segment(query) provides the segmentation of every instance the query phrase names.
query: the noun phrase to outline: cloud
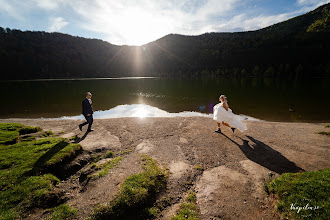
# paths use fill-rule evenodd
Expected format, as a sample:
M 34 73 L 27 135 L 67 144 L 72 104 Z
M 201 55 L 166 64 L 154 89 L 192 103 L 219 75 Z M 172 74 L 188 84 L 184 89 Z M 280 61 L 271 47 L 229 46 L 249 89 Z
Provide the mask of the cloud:
M 30 28 L 34 30 L 60 31 L 70 23 L 70 29 L 69 34 L 88 37 L 101 38 L 115 44 L 141 45 L 155 40 L 171 33 L 189 35 L 198 35 L 206 32 L 243 31 L 254 30 L 268 26 L 285 20 L 312 10 L 321 5 L 330 2 L 330 0 L 295 0 L 293 3 L 288 1 L 284 3 L 286 9 L 285 13 L 275 6 L 276 10 L 272 10 L 267 4 L 258 4 L 260 0 L 241 1 L 237 0 L 132 0 L 121 1 L 111 0 L 106 1 L 102 0 L 73 0 L 69 1 L 63 0 L 32 0 L 28 1 L 14 0 L 0 0 L 0 25 L 14 28 L 19 27 Z M 271 14 L 272 11 L 281 11 L 276 14 Z
M 317 7 L 330 2 L 329 0 L 297 0 L 297 4 L 300 5 L 314 5 L 312 6 Z
M 1 5 L 0 9 L 0 13 L 2 10 L 5 14 L 5 16 L 13 17 L 14 19 L 18 20 L 22 20 L 24 19 L 22 15 L 21 15 L 17 9 L 18 7 L 16 6 L 18 6 L 15 1 L 11 2 L 9 2 L 5 0 L 0 0 L 0 5 Z
M 214 27 L 214 31 L 219 32 L 217 31 L 224 32 L 246 31 L 248 31 L 255 30 L 267 27 L 276 23 L 278 23 L 288 19 L 294 16 L 295 13 L 285 13 L 281 14 L 268 16 L 266 15 L 262 15 L 254 17 L 249 16 L 246 14 L 242 14 L 235 16 L 231 19 L 230 20 L 219 25 Z
M 207 17 L 215 15 L 224 15 L 225 13 L 230 11 L 234 9 L 235 7 L 235 3 L 239 2 L 237 1 L 239 0 L 220 0 L 222 1 L 216 0 L 208 0 L 205 5 L 202 6 L 198 11 L 198 15 L 203 15 L 201 16 Z
M 58 3 L 59 5 L 60 1 L 50 0 L 34 0 L 34 1 L 38 7 L 39 7 L 46 10 L 53 10 L 58 8 Z
M 90 31 L 102 33 L 107 36 L 108 40 L 112 43 L 117 44 L 143 44 L 154 40 L 170 33 L 191 34 L 199 34 L 205 31 L 205 27 L 210 17 L 215 16 L 223 15 L 234 8 L 234 3 L 239 2 L 236 0 L 217 0 L 191 1 L 187 0 L 183 1 L 171 0 L 172 1 L 164 0 L 155 1 L 149 0 L 128 0 L 124 2 L 112 1 L 105 1 L 97 0 L 92 3 L 89 1 L 82 1 L 73 8 L 84 19 L 80 23 L 81 27 Z
M 302 7 L 290 12 L 273 15 L 262 15 L 252 16 L 254 15 L 244 13 L 236 15 L 230 20 L 224 20 L 221 24 L 215 25 L 209 28 L 211 30 L 215 32 L 228 32 L 245 31 L 249 31 L 256 30 L 267 27 L 274 24 L 284 21 L 304 13 L 306 13 L 322 5 L 330 2 L 330 0 L 323 0 L 319 1 L 315 0 L 297 0 L 296 3 Z
M 301 10 L 302 11 L 305 13 L 306 12 L 308 12 L 315 9 L 316 8 L 322 5 L 326 4 L 330 2 L 330 0 L 297 0 L 296 4 L 300 7 L 302 7 Z
M 48 31 L 52 32 L 56 32 L 61 30 L 61 29 L 67 25 L 68 25 L 68 21 L 67 23 L 62 17 L 56 17 L 58 18 L 51 19 L 51 24 Z

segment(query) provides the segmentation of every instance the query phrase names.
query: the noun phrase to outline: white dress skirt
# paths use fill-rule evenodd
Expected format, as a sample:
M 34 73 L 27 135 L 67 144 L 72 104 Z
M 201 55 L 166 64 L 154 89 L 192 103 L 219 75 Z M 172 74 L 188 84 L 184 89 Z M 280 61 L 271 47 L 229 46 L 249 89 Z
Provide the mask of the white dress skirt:
M 231 127 L 236 128 L 242 132 L 246 130 L 247 130 L 247 126 L 243 123 L 243 119 L 238 115 L 234 114 L 230 108 L 229 107 L 228 111 L 223 107 L 223 103 L 219 103 L 213 107 L 213 119 L 220 123 L 223 122 L 224 122 L 230 125 Z

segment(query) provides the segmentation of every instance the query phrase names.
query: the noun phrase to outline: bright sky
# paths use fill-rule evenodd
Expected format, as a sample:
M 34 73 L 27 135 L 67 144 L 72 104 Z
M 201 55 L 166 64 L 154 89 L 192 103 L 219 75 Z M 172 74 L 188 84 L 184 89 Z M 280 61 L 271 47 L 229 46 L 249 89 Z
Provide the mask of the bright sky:
M 102 39 L 116 45 L 141 45 L 158 39 L 168 34 L 198 35 L 208 32 L 232 32 L 254 30 L 280 22 L 312 10 L 319 6 L 330 2 L 330 0 L 0 0 L 0 27 L 7 28 L 25 30 L 67 33 L 74 36 Z

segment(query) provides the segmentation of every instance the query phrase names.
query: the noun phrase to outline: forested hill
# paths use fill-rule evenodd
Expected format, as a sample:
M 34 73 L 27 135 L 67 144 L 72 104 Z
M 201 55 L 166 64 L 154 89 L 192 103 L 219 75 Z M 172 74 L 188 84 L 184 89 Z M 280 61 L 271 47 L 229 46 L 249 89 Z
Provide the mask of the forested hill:
M 208 33 L 197 36 L 187 36 L 171 34 L 155 41 L 142 46 L 117 46 L 101 40 L 74 37 L 66 34 L 13 30 L 0 28 L 0 53 L 1 79 L 71 78 L 90 77 L 150 76 L 182 76 L 186 77 L 207 76 L 264 76 L 294 78 L 301 77 L 311 77 L 330 76 L 330 61 L 329 57 L 330 41 L 330 4 L 326 4 L 309 13 L 291 19 L 256 31 L 232 33 Z

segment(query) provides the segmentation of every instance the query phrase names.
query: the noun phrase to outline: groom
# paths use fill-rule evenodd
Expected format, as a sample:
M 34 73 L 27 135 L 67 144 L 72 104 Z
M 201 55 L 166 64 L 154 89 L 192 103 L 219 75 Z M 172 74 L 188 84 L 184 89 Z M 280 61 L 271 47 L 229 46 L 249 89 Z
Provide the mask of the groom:
M 81 124 L 79 124 L 79 128 L 82 132 L 82 127 L 88 124 L 88 127 L 87 132 L 95 131 L 91 128 L 91 127 L 93 123 L 93 109 L 91 103 L 92 105 L 92 99 L 91 101 L 92 94 L 89 92 L 86 93 L 86 97 L 82 102 L 82 113 L 87 121 Z

